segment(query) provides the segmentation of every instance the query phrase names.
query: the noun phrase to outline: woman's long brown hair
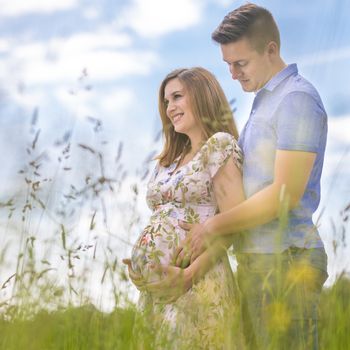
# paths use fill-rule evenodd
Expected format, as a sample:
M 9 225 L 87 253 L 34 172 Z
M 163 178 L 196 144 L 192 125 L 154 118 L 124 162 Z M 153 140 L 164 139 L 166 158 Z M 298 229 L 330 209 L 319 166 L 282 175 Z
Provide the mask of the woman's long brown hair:
M 185 92 L 188 96 L 192 112 L 201 129 L 205 140 L 217 132 L 225 132 L 229 133 L 238 139 L 238 134 L 231 109 L 226 97 L 220 85 L 214 75 L 205 69 L 200 67 L 186 68 L 176 69 L 167 75 L 161 84 L 159 91 L 159 99 L 158 103 L 159 111 L 161 117 L 165 142 L 162 152 L 156 157 L 161 165 L 166 167 L 172 164 L 177 157 L 181 154 L 181 160 L 189 151 L 191 146 L 187 135 L 175 132 L 173 125 L 167 116 L 166 111 L 167 107 L 164 99 L 165 87 L 170 80 L 177 78 L 184 86 Z

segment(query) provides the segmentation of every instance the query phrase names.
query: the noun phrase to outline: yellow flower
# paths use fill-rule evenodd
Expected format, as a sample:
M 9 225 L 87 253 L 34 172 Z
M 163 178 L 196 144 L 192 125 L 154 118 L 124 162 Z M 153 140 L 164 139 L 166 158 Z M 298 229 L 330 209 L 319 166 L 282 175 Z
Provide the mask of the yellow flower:
M 267 323 L 269 329 L 274 332 L 283 332 L 287 330 L 291 321 L 291 316 L 290 312 L 285 304 L 281 302 L 274 302 L 266 307 Z
M 301 264 L 295 264 L 288 270 L 287 277 L 287 282 L 291 285 L 305 284 L 309 286 L 311 286 L 315 283 L 316 279 L 316 272 L 314 268 L 313 269 L 310 265 L 299 263 Z

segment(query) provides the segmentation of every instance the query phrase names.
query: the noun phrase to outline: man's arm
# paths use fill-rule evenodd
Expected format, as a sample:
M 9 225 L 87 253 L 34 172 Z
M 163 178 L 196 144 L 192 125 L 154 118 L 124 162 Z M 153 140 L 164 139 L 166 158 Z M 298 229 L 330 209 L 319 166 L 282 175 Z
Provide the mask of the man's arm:
M 294 209 L 299 203 L 303 195 L 311 173 L 316 156 L 316 153 L 297 151 L 292 151 L 278 150 L 276 153 L 274 175 L 274 179 L 273 183 L 255 194 L 240 204 L 229 210 L 208 219 L 205 225 L 207 231 L 212 235 L 217 236 L 230 234 L 253 228 L 259 225 L 267 223 L 278 217 L 280 211 L 286 202 L 290 211 Z
M 287 203 L 289 211 L 296 207 L 303 195 L 311 173 L 316 156 L 316 153 L 297 151 L 276 150 L 274 177 L 273 183 L 255 194 L 243 202 L 227 211 L 220 213 L 209 219 L 202 225 L 194 225 L 188 240 L 183 243 L 182 246 L 189 245 L 192 253 L 192 257 L 196 258 L 204 251 L 206 247 L 218 237 L 240 232 L 269 222 L 278 217 L 280 212 Z M 183 250 L 179 248 L 177 262 L 181 262 L 183 258 Z

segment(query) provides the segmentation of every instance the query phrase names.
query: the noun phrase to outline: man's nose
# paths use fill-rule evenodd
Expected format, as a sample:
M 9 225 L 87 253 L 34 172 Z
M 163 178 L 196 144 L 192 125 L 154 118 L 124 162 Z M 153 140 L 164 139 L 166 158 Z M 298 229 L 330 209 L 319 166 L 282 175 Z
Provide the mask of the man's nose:
M 232 79 L 237 80 L 241 73 L 240 69 L 236 67 L 235 68 L 233 64 L 230 64 L 229 68 L 232 78 Z

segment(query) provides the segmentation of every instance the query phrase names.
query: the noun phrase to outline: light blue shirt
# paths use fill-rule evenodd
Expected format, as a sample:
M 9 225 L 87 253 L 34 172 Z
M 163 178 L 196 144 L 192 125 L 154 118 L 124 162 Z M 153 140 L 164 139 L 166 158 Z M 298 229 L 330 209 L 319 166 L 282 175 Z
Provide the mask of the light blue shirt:
M 297 64 L 291 64 L 276 75 L 256 94 L 250 116 L 239 138 L 239 144 L 244 154 L 243 171 L 243 179 L 246 196 L 250 197 L 269 185 L 273 182 L 276 150 L 302 151 L 316 153 L 316 158 L 306 189 L 299 206 L 290 212 L 287 225 L 283 230 L 279 229 L 279 220 L 277 219 L 251 230 L 244 234 L 242 247 L 238 251 L 249 253 L 278 253 L 292 246 L 310 248 L 324 247 L 318 232 L 312 220 L 312 216 L 319 204 L 320 198 L 320 180 L 323 164 L 327 133 L 327 116 L 318 92 L 308 81 L 298 74 Z

